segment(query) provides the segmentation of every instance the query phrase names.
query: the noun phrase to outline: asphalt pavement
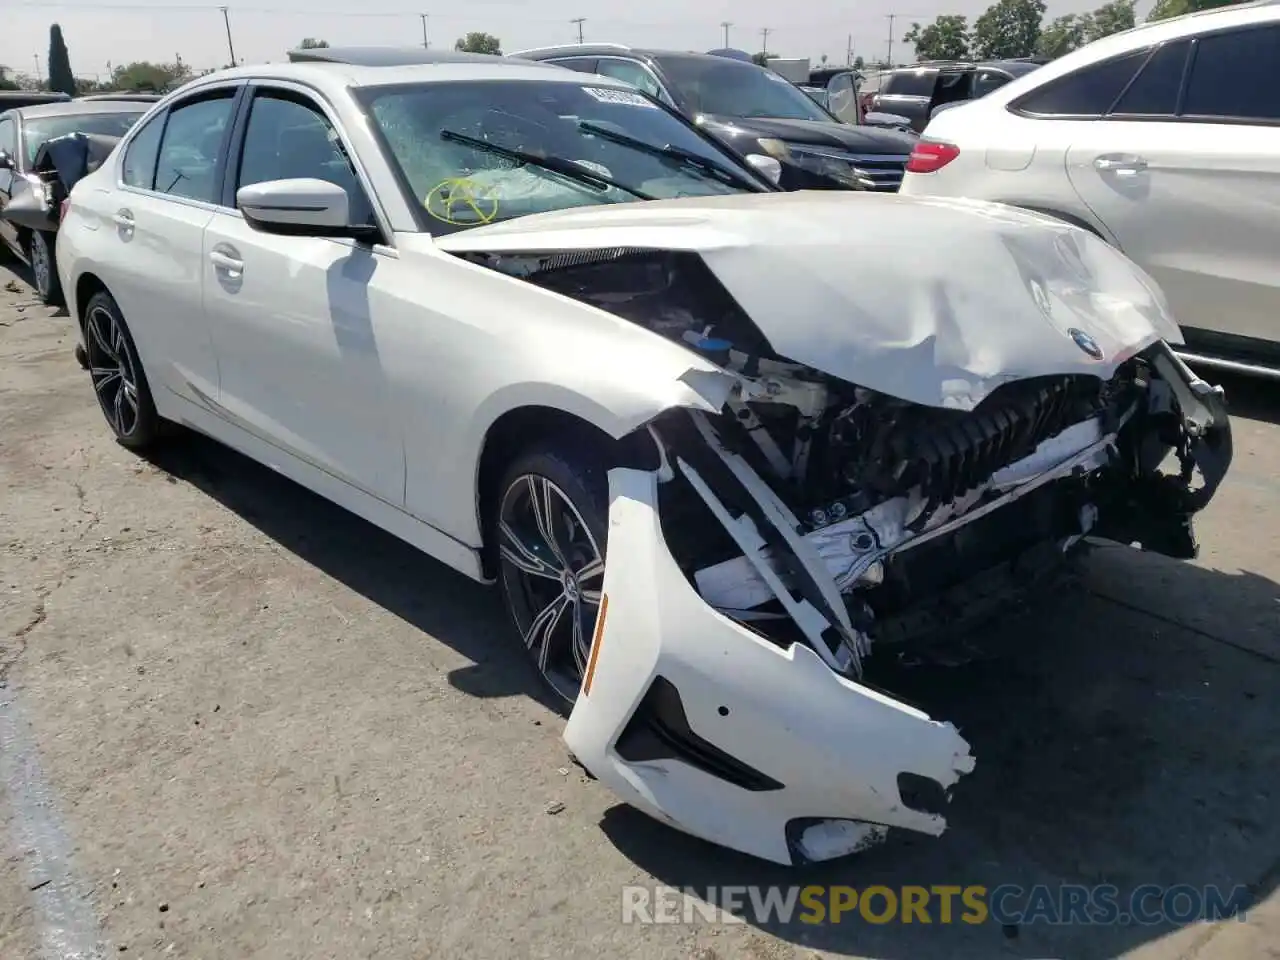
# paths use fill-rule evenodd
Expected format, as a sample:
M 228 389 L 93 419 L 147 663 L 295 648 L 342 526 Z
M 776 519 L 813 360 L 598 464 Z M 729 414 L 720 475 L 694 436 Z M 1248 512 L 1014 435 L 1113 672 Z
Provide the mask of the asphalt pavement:
M 0 841 L 0 957 L 307 958 L 610 958 L 614 960 L 787 960 L 837 956 L 903 960 L 1071 957 L 1280 958 L 1280 426 L 1280 385 L 1226 381 L 1235 419 L 1236 463 L 1200 524 L 1202 558 L 1185 564 L 1119 547 L 1098 548 L 1086 561 L 1081 580 L 982 633 L 973 662 L 895 671 L 894 688 L 960 727 L 977 757 L 977 770 L 958 785 L 943 838 L 908 837 L 839 863 L 788 871 L 683 837 L 621 805 L 570 763 L 558 735 L 563 722 L 541 702 L 494 595 L 262 467 L 197 436 L 183 437 L 148 461 L 113 443 L 73 353 L 72 320 L 36 302 L 23 271 L 0 267 Z M 623 923 L 624 887 L 749 885 L 753 884 L 924 885 L 1247 886 L 1251 905 L 1244 922 L 1133 924 L 869 923 L 854 914 L 833 925 L 741 917 L 739 922 Z

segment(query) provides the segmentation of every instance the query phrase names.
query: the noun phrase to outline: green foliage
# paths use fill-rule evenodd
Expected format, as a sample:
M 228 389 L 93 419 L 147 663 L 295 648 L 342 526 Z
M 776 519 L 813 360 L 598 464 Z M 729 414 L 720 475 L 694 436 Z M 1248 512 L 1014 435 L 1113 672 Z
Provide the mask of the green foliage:
M 1134 0 L 1112 0 L 1090 13 L 1066 15 L 1058 17 L 1042 29 L 1036 52 L 1043 56 L 1056 58 L 1103 37 L 1135 27 Z
M 0 65 L 0 90 L 19 90 L 21 87 L 8 67 Z
M 1157 0 L 1147 18 L 1147 23 L 1185 14 L 1235 5 L 1242 0 Z
M 179 62 L 165 64 L 145 61 L 138 61 L 113 69 L 111 84 L 113 89 L 124 91 L 157 92 L 164 92 L 192 78 L 192 71 L 186 64 Z
M 70 65 L 68 51 L 59 24 L 53 24 L 50 29 L 50 41 L 48 57 L 48 86 L 51 91 L 65 93 L 71 96 L 76 94 L 76 81 Z
M 937 17 L 933 23 L 923 27 L 918 23 L 913 23 L 912 27 L 902 38 L 904 42 L 913 44 L 918 60 L 963 60 L 969 58 L 969 39 L 967 18 L 959 15 L 942 15 Z
M 330 44 L 326 40 L 307 37 L 301 41 L 299 48 L 305 50 L 329 48 Z
M 854 69 L 861 71 L 865 68 L 866 65 L 863 57 L 859 55 L 855 57 L 852 65 Z
M 1040 37 L 1042 19 L 1046 9 L 1045 0 L 998 0 L 975 21 L 970 44 L 973 57 L 984 60 L 1024 57 L 1035 54 Z
M 775 53 L 764 51 L 752 55 L 751 60 L 759 66 L 768 67 L 768 60 L 777 56 Z
M 466 36 L 456 41 L 455 46 L 456 51 L 500 56 L 502 52 L 499 38 L 491 34 L 479 31 L 466 33 Z

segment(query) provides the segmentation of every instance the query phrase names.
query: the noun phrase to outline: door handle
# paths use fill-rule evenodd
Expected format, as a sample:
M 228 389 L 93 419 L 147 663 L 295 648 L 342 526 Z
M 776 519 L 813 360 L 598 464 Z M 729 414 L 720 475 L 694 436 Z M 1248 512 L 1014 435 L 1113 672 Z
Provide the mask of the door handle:
M 112 221 L 117 227 L 126 232 L 132 231 L 135 225 L 132 213 L 127 209 L 120 209 L 111 217 Z
M 1097 157 L 1094 161 L 1095 168 L 1101 172 L 1113 173 L 1122 176 L 1133 176 L 1146 170 L 1148 166 L 1146 159 L 1138 156 L 1126 155 L 1106 155 Z
M 216 269 L 225 273 L 232 278 L 237 278 L 241 274 L 244 265 L 242 260 L 222 250 L 215 249 L 209 253 L 209 259 Z

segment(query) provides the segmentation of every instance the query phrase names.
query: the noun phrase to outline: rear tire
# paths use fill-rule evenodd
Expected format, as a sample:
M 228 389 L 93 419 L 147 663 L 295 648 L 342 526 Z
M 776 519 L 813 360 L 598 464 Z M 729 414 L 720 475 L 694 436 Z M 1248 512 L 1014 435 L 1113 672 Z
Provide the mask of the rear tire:
M 499 581 L 505 604 L 526 652 L 561 713 L 567 716 L 576 700 L 588 661 L 603 587 L 608 508 L 607 466 L 602 458 L 580 443 L 553 440 L 535 445 L 513 461 L 503 475 L 491 528 L 497 545 Z
M 164 434 L 164 422 L 157 413 L 147 379 L 131 335 L 116 302 L 107 291 L 99 291 L 85 305 L 84 336 L 89 372 L 100 407 L 118 442 L 130 450 L 141 450 L 154 444 Z
M 56 234 L 40 231 L 33 231 L 27 243 L 27 255 L 31 268 L 37 294 L 43 303 L 54 306 L 61 306 L 63 301 L 56 260 Z

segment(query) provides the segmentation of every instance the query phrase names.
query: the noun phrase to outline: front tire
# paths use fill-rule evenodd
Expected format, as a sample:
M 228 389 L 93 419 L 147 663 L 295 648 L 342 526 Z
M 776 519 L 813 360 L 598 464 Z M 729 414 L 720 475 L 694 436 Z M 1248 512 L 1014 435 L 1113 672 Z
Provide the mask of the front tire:
M 133 340 L 119 307 L 109 293 L 101 290 L 89 300 L 85 308 L 84 335 L 88 368 L 100 407 L 118 442 L 130 450 L 140 450 L 153 444 L 161 436 L 163 423 L 156 410 L 146 377 Z
M 567 715 L 576 700 L 589 657 L 603 584 L 606 549 L 608 500 L 607 469 L 602 460 L 574 444 L 547 443 L 536 446 L 514 460 L 501 481 L 494 525 L 498 554 L 499 580 L 506 606 L 529 657 L 562 713 Z
M 28 258 L 35 283 L 36 292 L 43 303 L 59 307 L 62 303 L 62 294 L 56 261 L 56 234 L 41 231 L 33 231 L 28 241 Z

